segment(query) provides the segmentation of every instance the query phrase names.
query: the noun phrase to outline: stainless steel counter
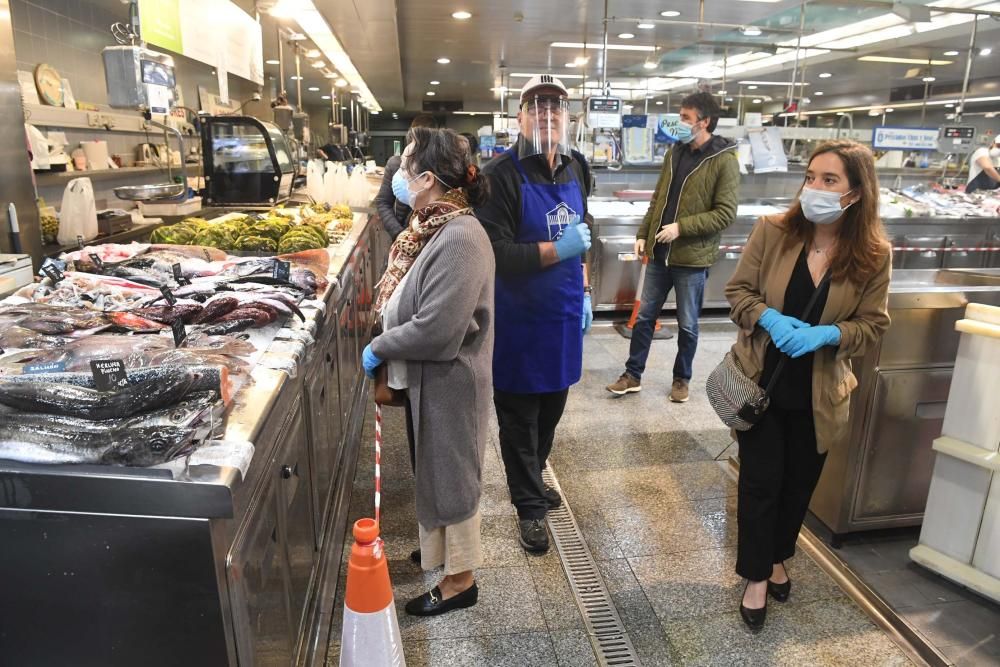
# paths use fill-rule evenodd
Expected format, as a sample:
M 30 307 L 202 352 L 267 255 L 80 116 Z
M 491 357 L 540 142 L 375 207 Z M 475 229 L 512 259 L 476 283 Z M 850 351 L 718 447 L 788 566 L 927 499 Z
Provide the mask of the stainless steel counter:
M 903 270 L 893 272 L 889 298 L 891 327 L 878 346 L 863 357 L 851 360 L 860 384 L 851 397 L 851 426 L 848 441 L 831 450 L 809 510 L 830 529 L 835 545 L 844 533 L 884 528 L 921 525 L 934 462 L 932 441 L 940 435 L 959 341 L 954 322 L 963 317 L 966 304 L 973 302 L 1000 306 L 1000 269 Z
M 226 415 L 226 438 L 253 442 L 255 450 L 244 477 L 238 468 L 203 466 L 190 469 L 190 479 L 174 479 L 169 471 L 88 466 L 37 466 L 0 461 L 0 578 L 5 582 L 0 614 L 0 654 L 5 664 L 44 665 L 266 665 L 319 664 L 323 662 L 345 534 L 347 502 L 354 475 L 367 390 L 358 358 L 371 332 L 373 287 L 385 261 L 388 238 L 374 214 L 362 222 L 332 254 L 328 286 L 314 324 L 315 341 L 292 375 L 258 366 L 253 369 L 254 383 L 239 392 Z

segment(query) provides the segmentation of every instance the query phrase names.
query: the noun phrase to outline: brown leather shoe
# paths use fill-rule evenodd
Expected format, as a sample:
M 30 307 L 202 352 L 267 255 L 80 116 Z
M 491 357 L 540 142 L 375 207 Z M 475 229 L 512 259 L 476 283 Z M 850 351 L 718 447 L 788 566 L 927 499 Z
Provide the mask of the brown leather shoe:
M 675 378 L 673 381 L 669 399 L 673 402 L 678 403 L 683 403 L 689 401 L 689 381 L 679 378 Z
M 607 386 L 606 389 L 613 394 L 620 396 L 641 391 L 641 383 L 637 380 L 628 374 L 624 372 L 616 382 Z

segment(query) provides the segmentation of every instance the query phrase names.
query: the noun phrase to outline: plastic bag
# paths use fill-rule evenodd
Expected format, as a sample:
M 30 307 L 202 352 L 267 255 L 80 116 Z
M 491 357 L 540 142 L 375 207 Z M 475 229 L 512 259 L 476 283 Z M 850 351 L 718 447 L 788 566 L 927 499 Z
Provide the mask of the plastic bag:
M 78 235 L 86 242 L 97 237 L 99 232 L 95 199 L 92 184 L 89 178 L 83 177 L 70 180 L 64 191 L 59 217 L 59 227 L 57 235 L 58 244 L 66 246 L 76 244 Z

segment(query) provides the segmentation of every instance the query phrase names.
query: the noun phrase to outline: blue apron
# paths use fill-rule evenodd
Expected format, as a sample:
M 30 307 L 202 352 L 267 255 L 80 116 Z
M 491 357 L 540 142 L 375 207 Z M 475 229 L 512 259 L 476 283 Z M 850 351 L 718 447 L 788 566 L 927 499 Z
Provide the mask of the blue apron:
M 581 315 L 583 304 L 583 278 L 581 258 L 573 257 L 531 274 L 496 277 L 495 288 L 495 342 L 493 368 L 494 388 L 511 393 L 546 393 L 564 390 L 581 379 L 583 339 Z M 521 223 L 515 239 L 516 243 L 538 243 L 558 240 L 567 225 L 582 217 L 585 202 L 577 181 L 565 184 L 531 183 L 516 153 L 512 151 L 512 160 L 521 176 Z

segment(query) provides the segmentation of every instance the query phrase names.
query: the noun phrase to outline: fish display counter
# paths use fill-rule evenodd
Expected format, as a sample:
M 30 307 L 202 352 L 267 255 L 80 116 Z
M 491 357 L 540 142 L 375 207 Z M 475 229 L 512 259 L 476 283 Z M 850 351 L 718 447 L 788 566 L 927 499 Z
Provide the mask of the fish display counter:
M 181 229 L 166 243 L 92 246 L 69 253 L 43 268 L 44 278 L 0 303 L 0 526 L 5 603 L 0 606 L 0 653 L 8 664 L 163 664 L 260 665 L 317 664 L 323 660 L 344 541 L 346 517 L 368 392 L 359 357 L 370 336 L 374 287 L 387 257 L 388 237 L 368 210 L 341 211 L 322 226 L 328 245 L 316 248 L 314 232 L 303 229 L 280 249 L 286 235 L 318 211 L 302 209 L 284 212 L 284 220 L 240 220 L 257 228 L 212 232 L 211 236 L 275 236 L 274 253 L 180 244 Z

